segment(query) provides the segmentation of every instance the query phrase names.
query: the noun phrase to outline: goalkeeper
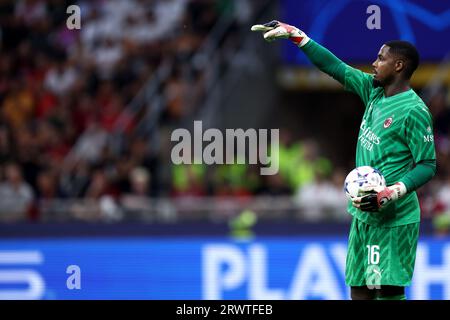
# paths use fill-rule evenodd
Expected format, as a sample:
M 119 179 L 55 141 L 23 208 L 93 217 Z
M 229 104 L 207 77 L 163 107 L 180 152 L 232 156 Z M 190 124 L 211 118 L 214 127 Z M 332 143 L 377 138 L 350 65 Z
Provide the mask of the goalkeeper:
M 275 20 L 266 24 L 253 26 L 251 31 L 261 31 L 268 42 L 278 39 L 288 39 L 301 49 L 315 66 L 332 77 L 343 85 L 345 89 L 358 95 L 364 103 L 365 110 L 360 127 L 356 152 L 356 166 L 371 166 L 380 170 L 385 177 L 388 187 L 361 190 L 360 196 L 349 201 L 348 210 L 353 217 L 349 237 L 345 276 L 347 285 L 351 286 L 351 298 L 355 300 L 406 300 L 405 287 L 411 284 L 414 268 L 420 221 L 420 209 L 416 190 L 432 179 L 436 172 L 436 161 L 433 134 L 432 117 L 426 105 L 410 86 L 410 79 L 419 64 L 419 54 L 413 45 L 404 41 L 388 41 L 381 47 L 373 64 L 373 74 L 368 74 L 347 65 L 296 27 Z

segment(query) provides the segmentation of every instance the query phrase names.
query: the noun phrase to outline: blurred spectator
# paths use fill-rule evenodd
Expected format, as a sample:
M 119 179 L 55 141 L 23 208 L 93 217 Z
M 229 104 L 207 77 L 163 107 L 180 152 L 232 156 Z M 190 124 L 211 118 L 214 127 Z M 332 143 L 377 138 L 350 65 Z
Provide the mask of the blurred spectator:
M 86 190 L 88 186 L 90 179 L 90 170 L 89 166 L 87 162 L 82 160 L 76 160 L 69 158 L 66 163 L 64 163 L 61 169 L 60 183 L 60 187 L 62 192 L 65 197 L 70 198 L 78 198 L 82 197 Z
M 22 173 L 19 166 L 15 163 L 8 163 L 5 167 L 5 181 L 0 184 L 0 220 L 3 222 L 10 222 L 25 221 L 27 220 L 29 211 L 31 207 L 34 196 L 32 188 L 23 179 Z
M 432 218 L 435 234 L 439 236 L 448 236 L 450 232 L 450 175 L 448 175 L 438 190 L 436 190 L 436 197 L 434 205 L 434 214 Z
M 172 165 L 172 175 L 173 175 L 171 196 L 176 197 L 198 197 L 205 196 L 206 192 L 205 187 L 202 182 L 205 174 L 206 169 L 204 165 L 199 164 L 195 164 L 185 165 Z
M 75 215 L 78 219 L 95 221 L 96 220 L 102 221 L 119 220 L 122 218 L 122 213 L 119 208 L 116 201 L 119 193 L 102 167 L 92 171 L 91 180 L 83 196 L 88 200 L 74 205 L 73 208 Z
M 113 196 L 117 196 L 118 192 L 117 191 L 112 184 L 104 169 L 97 169 L 92 172 L 92 177 L 90 183 L 87 188 L 85 195 L 85 197 L 93 199 L 97 199 L 101 197 L 106 195 Z
M 427 104 L 432 113 L 435 120 L 434 125 L 435 134 L 439 137 L 448 135 L 450 132 L 450 106 L 447 102 L 448 96 L 447 88 L 443 87 L 432 88 L 429 99 Z
M 257 194 L 261 195 L 278 196 L 284 196 L 293 194 L 291 189 L 278 172 L 277 174 L 273 175 L 264 176 L 264 183 L 258 191 Z
M 15 12 L 15 16 L 22 22 L 27 26 L 31 26 L 35 23 L 47 18 L 47 11 L 45 1 L 39 0 L 21 0 L 16 2 Z
M 111 38 L 106 38 L 100 42 L 98 46 L 94 49 L 93 54 L 93 59 L 98 71 L 99 77 L 102 79 L 110 79 L 113 74 L 115 66 L 123 59 L 125 54 L 124 52 L 122 43 L 113 41 Z
M 440 188 L 437 192 L 436 199 L 439 204 L 441 208 L 441 212 L 447 211 L 450 212 L 450 176 L 447 176 Z
M 101 153 L 108 141 L 108 135 L 107 131 L 102 128 L 98 122 L 92 121 L 86 130 L 78 140 L 74 148 L 74 155 L 77 159 L 81 159 L 90 163 L 94 164 L 100 159 Z
M 330 191 L 325 202 L 328 209 L 331 215 L 332 219 L 344 221 L 351 219 L 351 215 L 348 214 L 347 209 L 348 200 L 343 191 L 343 187 L 345 179 L 347 173 L 341 168 L 337 168 L 333 170 L 331 175 L 330 186 Z
M 61 96 L 66 95 L 72 88 L 76 82 L 76 80 L 79 76 L 76 71 L 75 68 L 65 61 L 57 61 L 54 65 L 47 73 L 44 82 L 46 88 L 56 95 Z
M 4 163 L 5 162 L 9 159 L 10 154 L 12 153 L 11 138 L 9 131 L 4 125 L 0 125 L 0 164 Z
M 63 197 L 62 193 L 59 191 L 57 177 L 54 172 L 50 170 L 45 170 L 47 171 L 42 171 L 38 174 L 37 179 L 37 190 L 36 195 L 37 199 L 41 200 L 46 199 L 44 200 L 58 199 Z
M 247 164 L 237 164 L 238 158 L 236 157 L 233 164 L 229 164 L 219 165 L 216 169 L 216 175 L 215 180 L 216 188 L 213 195 L 225 197 L 246 197 L 251 196 L 256 189 L 259 181 L 255 181 L 256 179 L 254 172 L 250 169 L 254 167 Z
M 148 170 L 142 167 L 136 167 L 131 171 L 129 179 L 130 181 L 131 189 L 129 193 L 127 193 L 121 197 L 121 203 L 126 215 L 129 216 L 133 214 L 145 213 L 145 212 L 150 210 L 151 206 L 149 195 L 150 177 Z
M 308 221 L 317 221 L 333 219 L 345 220 L 349 216 L 347 212 L 347 200 L 342 188 L 345 175 L 342 170 L 336 170 L 331 180 L 327 179 L 323 172 L 317 170 L 313 182 L 308 183 L 298 190 L 296 195 L 295 200 L 302 210 L 301 212 L 302 216 Z
M 284 179 L 288 182 L 290 187 L 294 190 L 299 190 L 305 185 L 313 181 L 316 173 L 319 172 L 323 177 L 331 173 L 331 162 L 326 158 L 320 155 L 319 147 L 317 142 L 311 139 L 300 141 L 296 141 L 290 145 L 281 145 L 279 162 L 280 172 Z
M 1 109 L 3 113 L 5 118 L 13 128 L 19 129 L 26 125 L 28 121 L 32 118 L 34 111 L 34 101 L 32 93 L 23 83 L 22 79 L 18 80 L 12 80 L 11 84 L 11 88 L 9 92 L 6 96 L 2 104 Z

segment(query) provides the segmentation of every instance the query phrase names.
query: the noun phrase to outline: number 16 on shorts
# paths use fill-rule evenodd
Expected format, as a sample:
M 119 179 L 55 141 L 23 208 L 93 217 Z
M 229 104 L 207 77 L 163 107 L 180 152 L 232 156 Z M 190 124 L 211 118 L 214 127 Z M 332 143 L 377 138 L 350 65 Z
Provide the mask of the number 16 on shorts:
M 378 265 L 380 256 L 379 255 L 379 251 L 380 249 L 378 245 L 368 245 L 365 247 L 369 250 L 367 251 L 368 257 L 368 265 Z
M 381 289 L 381 271 L 378 265 L 380 258 L 380 249 L 378 245 L 367 245 L 367 259 L 368 265 L 366 271 L 366 284 L 369 289 Z

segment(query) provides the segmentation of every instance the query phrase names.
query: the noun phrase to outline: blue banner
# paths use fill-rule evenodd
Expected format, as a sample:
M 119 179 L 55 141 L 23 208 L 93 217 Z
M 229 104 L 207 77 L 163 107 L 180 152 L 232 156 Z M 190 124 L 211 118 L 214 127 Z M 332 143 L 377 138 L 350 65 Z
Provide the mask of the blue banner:
M 297 26 L 308 34 L 311 38 L 325 46 L 340 58 L 349 63 L 370 63 L 374 61 L 382 44 L 388 41 L 400 39 L 409 41 L 416 45 L 423 61 L 440 62 L 450 51 L 450 43 L 445 39 L 450 39 L 450 1 L 409 0 L 283 0 L 281 4 L 281 15 L 279 19 Z M 285 60 L 289 63 L 303 64 L 308 63 L 303 53 L 289 42 L 285 42 L 283 46 Z
M 237 241 L 222 237 L 180 238 L 72 238 L 0 240 L 0 299 L 150 299 L 154 300 L 253 299 L 259 300 L 348 299 L 349 293 L 344 281 L 346 249 L 346 237 L 300 237 L 294 238 L 264 237 L 249 241 Z M 413 283 L 407 292 L 409 299 L 450 299 L 450 239 L 422 238 L 419 243 Z

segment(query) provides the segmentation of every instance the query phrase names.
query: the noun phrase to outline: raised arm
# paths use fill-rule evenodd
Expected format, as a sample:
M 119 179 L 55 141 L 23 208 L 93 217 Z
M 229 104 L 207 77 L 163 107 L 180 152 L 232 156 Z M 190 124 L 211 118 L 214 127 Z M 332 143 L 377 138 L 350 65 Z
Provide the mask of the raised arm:
M 352 67 L 343 62 L 327 49 L 311 39 L 301 30 L 293 26 L 277 21 L 273 21 L 262 25 L 254 25 L 251 30 L 264 32 L 264 39 L 269 42 L 279 39 L 288 39 L 301 49 L 312 63 L 323 72 L 329 75 L 342 84 L 345 89 L 359 95 L 366 106 L 369 100 L 370 94 L 373 88 L 373 77 L 370 75 Z

